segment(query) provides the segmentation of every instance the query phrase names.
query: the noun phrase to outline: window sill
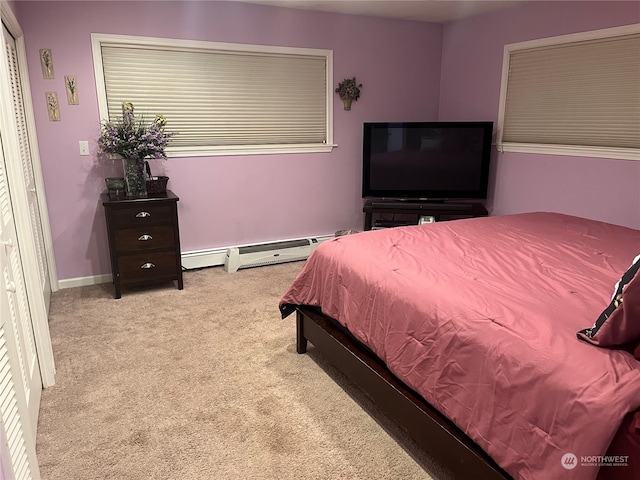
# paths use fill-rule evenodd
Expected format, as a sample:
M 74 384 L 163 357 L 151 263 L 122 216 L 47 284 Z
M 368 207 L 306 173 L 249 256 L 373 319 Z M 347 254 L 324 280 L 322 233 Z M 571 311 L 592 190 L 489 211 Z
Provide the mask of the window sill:
M 600 147 L 575 146 L 569 145 L 531 144 L 515 143 L 504 143 L 495 145 L 498 151 L 504 152 L 528 153 L 588 157 L 603 158 L 640 161 L 640 149 L 628 148 Z
M 286 154 L 309 153 L 329 153 L 338 145 L 316 144 L 307 144 L 303 145 L 272 145 L 250 146 L 184 147 L 167 147 L 166 151 L 168 158 L 179 157 L 198 157 L 221 156 L 244 155 Z

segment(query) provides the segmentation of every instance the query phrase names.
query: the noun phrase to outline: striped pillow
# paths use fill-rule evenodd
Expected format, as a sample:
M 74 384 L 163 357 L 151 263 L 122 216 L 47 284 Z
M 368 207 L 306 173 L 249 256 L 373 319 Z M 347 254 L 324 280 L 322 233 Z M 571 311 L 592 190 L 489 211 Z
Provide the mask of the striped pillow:
M 610 303 L 601 314 L 592 327 L 581 330 L 577 333 L 578 338 L 602 347 L 617 347 L 640 341 L 640 273 L 640 254 L 634 259 L 632 264 L 615 286 L 612 298 Z

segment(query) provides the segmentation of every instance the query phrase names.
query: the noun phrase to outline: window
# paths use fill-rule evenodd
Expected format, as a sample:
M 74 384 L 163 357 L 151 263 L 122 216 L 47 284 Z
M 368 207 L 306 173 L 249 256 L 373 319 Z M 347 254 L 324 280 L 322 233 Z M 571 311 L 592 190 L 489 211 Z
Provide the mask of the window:
M 167 120 L 167 130 L 177 132 L 167 149 L 168 156 L 194 156 L 263 153 L 328 152 L 332 150 L 332 51 L 311 49 L 232 44 L 114 35 L 92 34 L 93 55 L 101 119 L 120 118 L 122 102 L 133 102 L 137 118 L 152 118 L 161 113 Z
M 498 129 L 498 150 L 505 151 L 557 154 L 640 160 L 640 24 L 508 45 L 505 48 Z

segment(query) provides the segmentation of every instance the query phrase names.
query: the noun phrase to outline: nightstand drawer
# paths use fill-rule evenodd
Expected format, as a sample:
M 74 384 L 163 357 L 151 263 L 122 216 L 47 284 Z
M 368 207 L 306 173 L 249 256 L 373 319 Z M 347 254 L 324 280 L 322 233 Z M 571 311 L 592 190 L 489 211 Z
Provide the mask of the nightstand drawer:
M 155 226 L 151 226 L 128 228 L 117 230 L 114 234 L 116 252 L 121 253 L 146 250 L 162 248 L 171 248 L 175 246 L 176 242 L 174 229 L 172 225 L 165 225 Z
M 154 205 L 149 202 L 143 202 L 139 206 L 123 208 L 114 208 L 112 211 L 112 228 L 116 229 L 132 227 L 133 228 L 140 227 L 144 227 L 148 225 L 171 224 L 174 217 L 174 213 L 173 206 L 169 204 L 159 205 Z
M 176 268 L 177 260 L 175 251 L 170 251 L 143 253 L 119 256 L 117 262 L 120 279 L 123 284 L 142 284 L 153 281 L 176 279 L 178 275 Z

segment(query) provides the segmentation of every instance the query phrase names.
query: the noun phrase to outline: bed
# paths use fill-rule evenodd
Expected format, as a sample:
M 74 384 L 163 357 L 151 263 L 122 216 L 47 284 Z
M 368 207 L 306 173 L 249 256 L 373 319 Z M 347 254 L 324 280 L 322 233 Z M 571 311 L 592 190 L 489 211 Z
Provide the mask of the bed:
M 628 273 L 640 251 L 640 231 L 557 213 L 526 213 L 380 230 L 338 237 L 319 245 L 279 303 L 283 318 L 296 311 L 298 353 L 305 353 L 308 341 L 370 395 L 385 412 L 408 430 L 412 437 L 458 478 L 571 479 L 640 478 L 640 362 L 633 353 L 640 354 L 640 276 Z M 603 321 L 604 310 L 615 304 L 626 308 L 611 309 Z

